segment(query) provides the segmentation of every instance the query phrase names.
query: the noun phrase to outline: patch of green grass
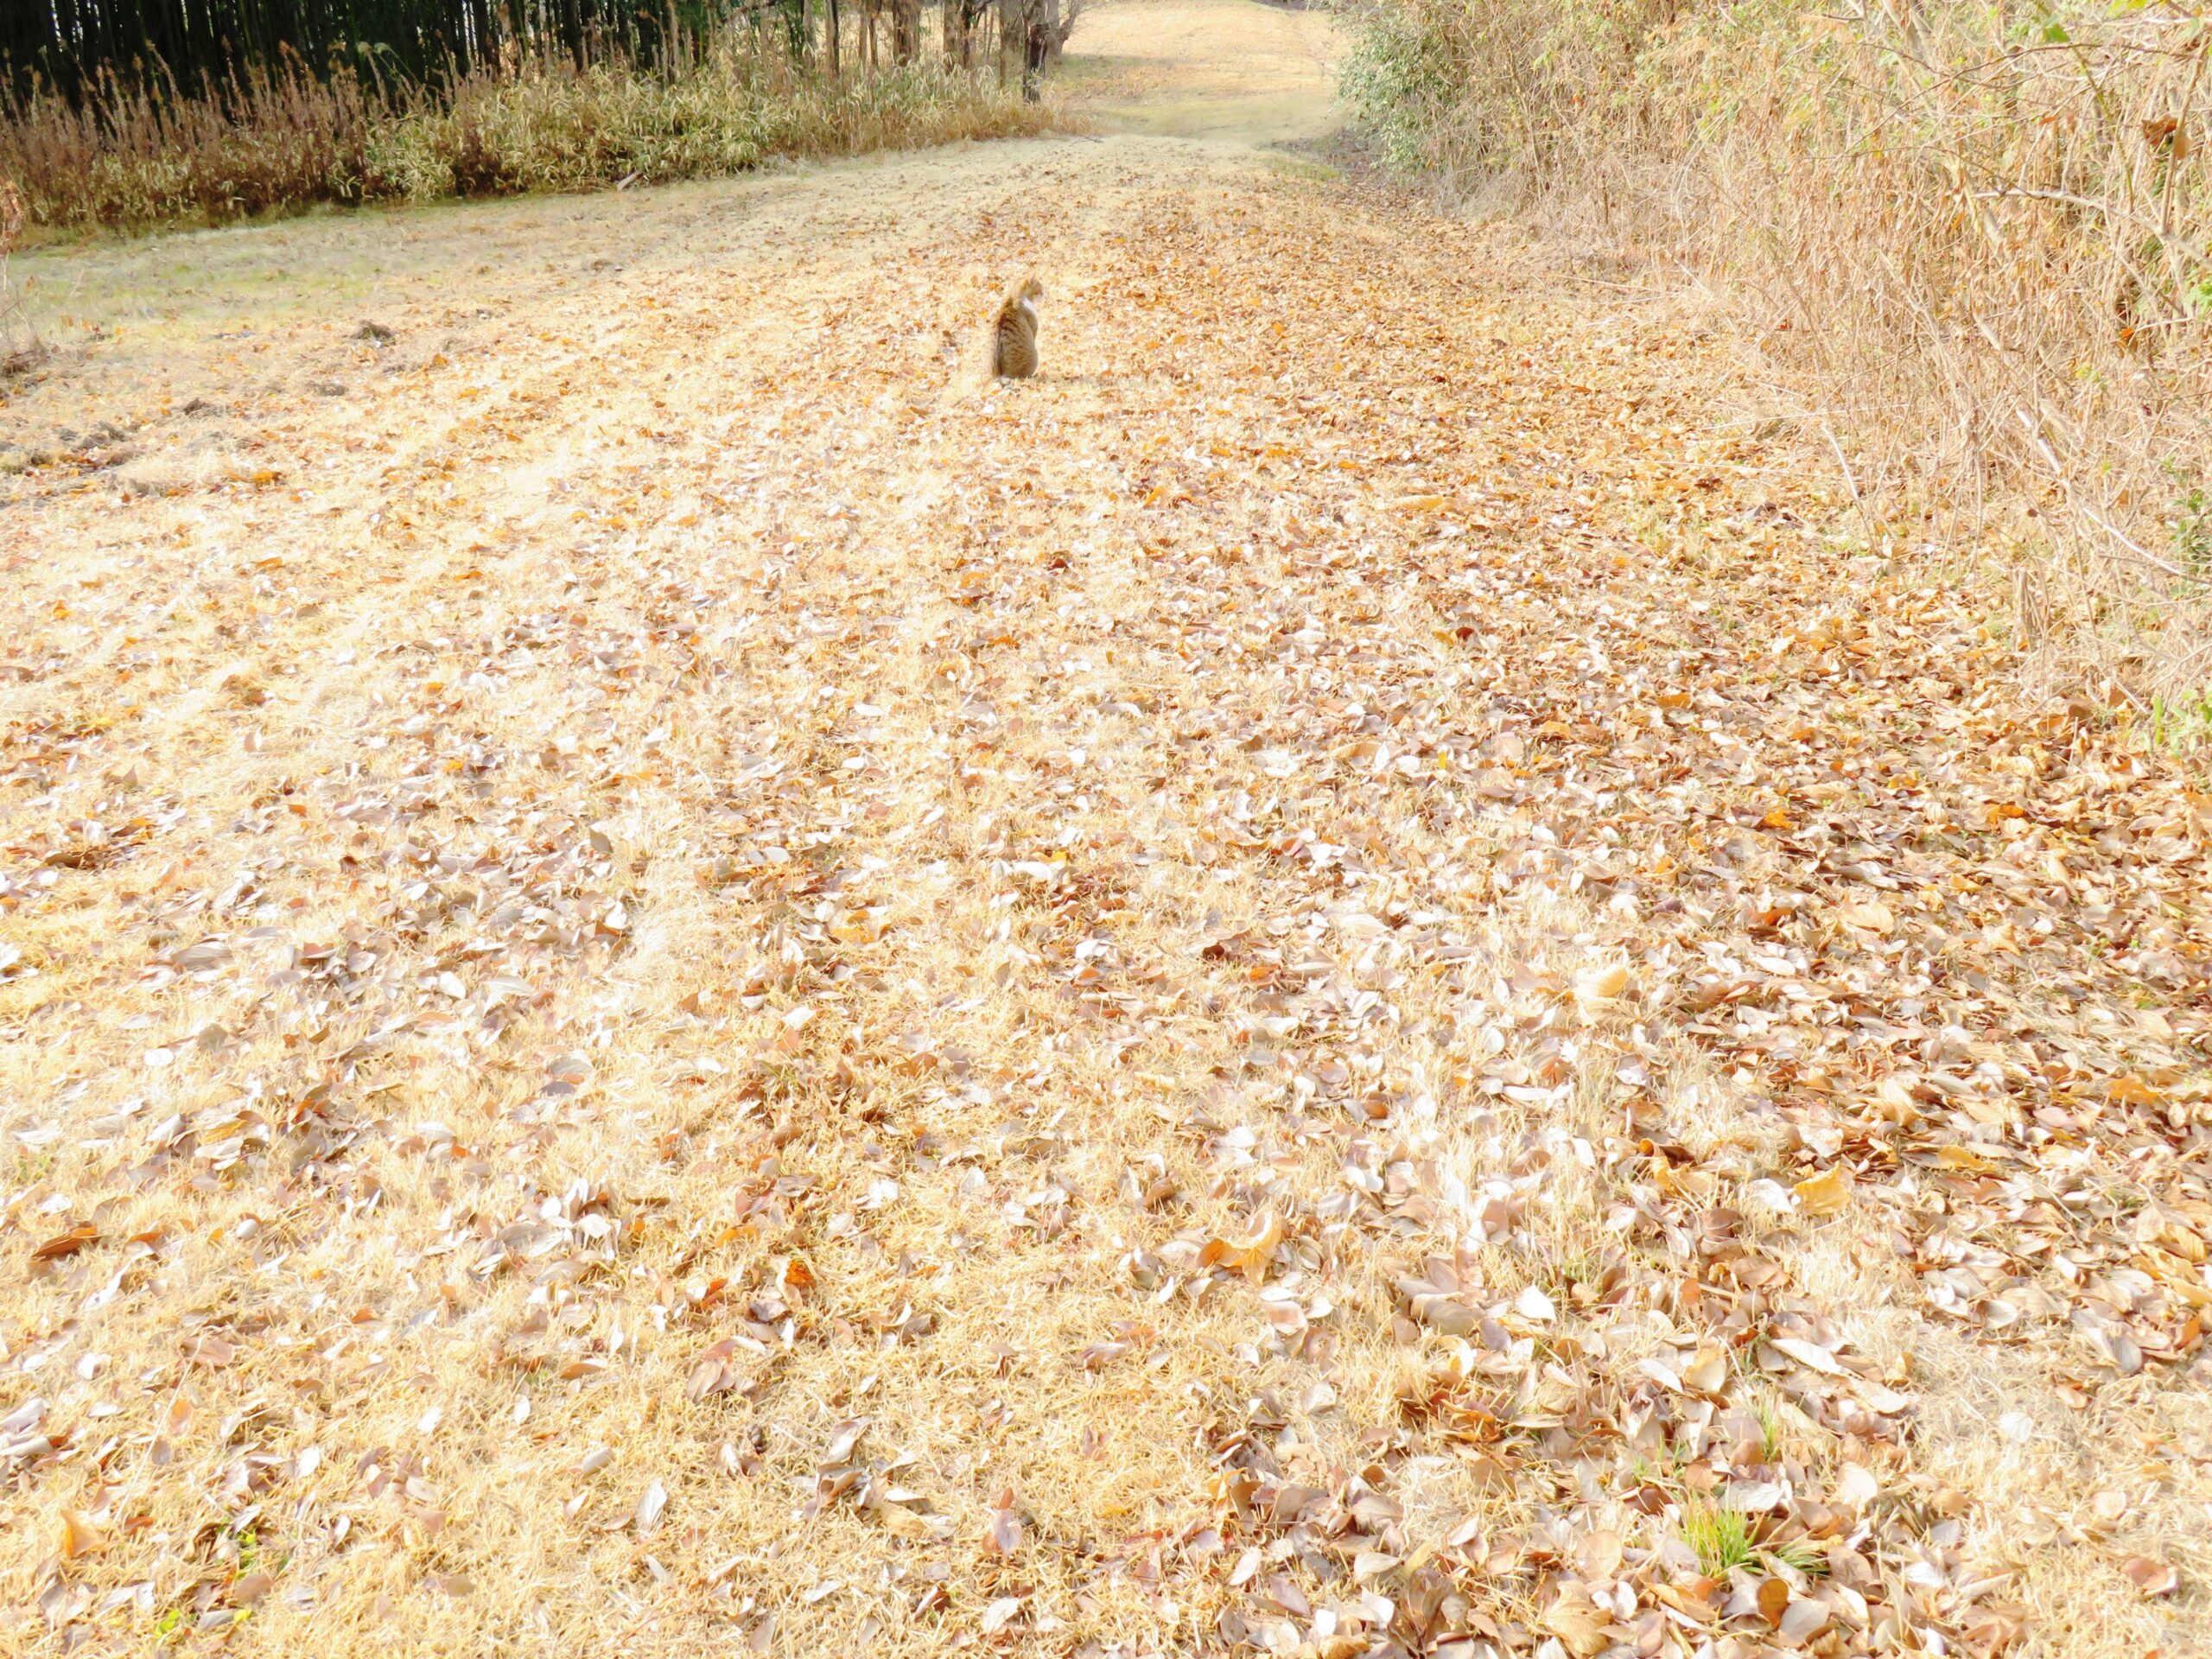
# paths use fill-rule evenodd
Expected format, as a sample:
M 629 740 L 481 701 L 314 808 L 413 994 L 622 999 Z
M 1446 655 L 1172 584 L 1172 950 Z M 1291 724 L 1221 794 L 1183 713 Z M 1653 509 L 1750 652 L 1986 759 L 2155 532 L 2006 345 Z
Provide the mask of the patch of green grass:
M 1732 1504 L 1692 1497 L 1685 1501 L 1681 1525 L 1683 1538 L 1696 1555 L 1701 1570 L 1710 1578 L 1725 1578 L 1732 1569 L 1766 1564 L 1770 1571 L 1777 1566 L 1807 1576 L 1818 1576 L 1828 1571 L 1826 1555 L 1811 1540 L 1801 1538 L 1764 1547 L 1753 1541 L 1751 1520 L 1745 1511 Z
M 1770 1464 L 1779 1461 L 1783 1450 L 1782 1426 L 1776 1407 L 1770 1398 L 1760 1396 L 1754 1401 L 1754 1410 L 1761 1427 L 1761 1453 L 1764 1462 Z
M 1681 1524 L 1684 1540 L 1697 1556 L 1701 1569 L 1709 1578 L 1722 1578 L 1733 1567 L 1749 1566 L 1757 1556 L 1751 1540 L 1749 1518 L 1743 1510 L 1733 1505 L 1695 1499 L 1685 1503 Z
M 2212 498 L 2201 480 L 2169 464 L 2166 469 L 2178 488 L 2171 509 L 2171 539 L 2177 563 L 2195 576 L 2212 579 Z
M 1827 1556 L 1808 1539 L 1797 1539 L 1760 1550 L 1759 1554 L 1769 1561 L 1780 1564 L 1809 1578 L 1826 1574 L 1828 1569 Z
M 1557 1300 L 1567 1300 L 1576 1282 L 1595 1282 L 1602 1277 L 1603 1263 L 1594 1253 L 1587 1250 L 1574 1250 L 1562 1256 L 1543 1277 L 1547 1291 Z
M 2149 736 L 2153 746 L 2170 753 L 2187 753 L 2212 742 L 2212 689 L 2178 699 L 2152 698 L 2149 718 Z

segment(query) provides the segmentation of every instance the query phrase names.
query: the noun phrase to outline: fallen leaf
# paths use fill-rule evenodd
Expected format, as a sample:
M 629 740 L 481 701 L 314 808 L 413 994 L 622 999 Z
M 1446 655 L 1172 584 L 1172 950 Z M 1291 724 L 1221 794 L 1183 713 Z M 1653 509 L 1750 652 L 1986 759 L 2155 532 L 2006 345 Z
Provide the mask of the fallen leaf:
M 1804 1339 L 1785 1337 L 1770 1338 L 1770 1345 L 1796 1361 L 1825 1375 L 1841 1376 L 1844 1370 L 1828 1350 Z
M 986 1554 L 1009 1557 L 1020 1551 L 1023 1539 L 1023 1526 L 1012 1509 L 1010 1493 L 1003 1496 L 987 1515 L 983 1544 Z
M 1769 1577 L 1760 1581 L 1757 1592 L 1757 1600 L 1760 1614 L 1766 1621 L 1770 1629 L 1779 1629 L 1791 1599 L 1789 1585 L 1778 1577 Z
M 1542 1617 L 1542 1626 L 1560 1639 L 1568 1651 L 1585 1659 L 1602 1651 L 1611 1643 L 1609 1635 L 1610 1614 L 1594 1605 L 1586 1591 L 1579 1584 L 1563 1584 Z
M 1895 930 L 1895 918 L 1887 905 L 1877 900 L 1847 899 L 1837 906 L 1835 915 L 1847 928 L 1886 937 Z
M 1548 1323 L 1556 1319 L 1556 1308 L 1550 1297 L 1539 1287 L 1532 1285 L 1523 1288 L 1515 1299 L 1514 1310 L 1522 1318 L 1533 1323 Z
M 1577 1002 L 1586 1014 L 1621 996 L 1628 989 L 1630 974 L 1624 964 L 1616 963 L 1587 969 L 1577 975 L 1575 984 Z
M 1598 1529 L 1582 1536 L 1573 1546 L 1573 1557 L 1576 1571 L 1586 1580 L 1595 1582 L 1609 1581 L 1618 1574 L 1623 1557 L 1623 1542 L 1618 1534 L 1608 1529 Z
M 48 1262 L 68 1257 L 99 1242 L 100 1236 L 96 1228 L 89 1224 L 80 1224 L 40 1243 L 30 1254 L 34 1262 Z
M 1816 1175 L 1796 1182 L 1790 1190 L 1802 1212 L 1812 1217 L 1829 1217 L 1840 1213 L 1850 1204 L 1853 1183 L 1847 1170 L 1843 1165 L 1834 1165 Z
M 60 1553 L 65 1560 L 73 1560 L 84 1555 L 101 1552 L 108 1547 L 104 1531 L 81 1512 L 73 1509 L 64 1509 L 60 1513 Z
M 1700 1345 L 1681 1372 L 1681 1382 L 1687 1389 L 1703 1394 L 1718 1394 L 1725 1386 L 1730 1373 L 1726 1351 L 1713 1343 Z
M 1363 1550 L 1356 1552 L 1353 1561 L 1353 1575 L 1356 1582 L 1365 1584 L 1387 1575 L 1400 1565 L 1400 1558 L 1386 1552 L 1375 1550 Z
M 2145 1598 L 2155 1598 L 2173 1594 L 2179 1587 L 2179 1576 L 2177 1569 L 2169 1562 L 2152 1557 L 2139 1554 L 2129 1557 L 2122 1565 L 2121 1571 Z
M 1936 1149 L 1936 1160 L 1943 1167 L 1976 1173 L 1989 1173 L 1998 1170 L 1999 1165 L 1987 1156 L 1969 1147 L 1958 1145 L 1945 1145 Z
M 1273 1210 L 1263 1214 L 1251 1236 L 1238 1241 L 1219 1236 L 1209 1242 L 1200 1254 L 1201 1266 L 1219 1265 L 1243 1272 L 1248 1279 L 1257 1281 L 1264 1278 L 1274 1250 L 1286 1235 L 1281 1217 Z

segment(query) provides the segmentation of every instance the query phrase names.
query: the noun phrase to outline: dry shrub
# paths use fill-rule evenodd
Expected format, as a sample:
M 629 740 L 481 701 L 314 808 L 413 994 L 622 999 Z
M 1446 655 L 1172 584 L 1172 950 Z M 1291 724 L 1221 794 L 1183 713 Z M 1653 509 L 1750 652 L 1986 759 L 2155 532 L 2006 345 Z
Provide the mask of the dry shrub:
M 525 58 L 436 89 L 372 85 L 346 68 L 319 77 L 294 59 L 187 91 L 161 78 L 106 75 L 79 105 L 39 90 L 0 106 L 0 173 L 22 180 L 32 225 L 62 231 L 226 220 L 326 204 L 424 200 L 717 175 L 749 169 L 774 156 L 817 156 L 1042 130 L 1050 117 L 989 77 L 921 63 L 855 69 L 831 79 L 794 60 L 779 37 L 739 28 L 708 44 L 693 64 L 668 73 L 610 59 L 579 71 L 558 55 Z
M 321 80 L 290 58 L 275 66 L 242 71 L 224 82 L 207 81 L 190 95 L 166 78 L 105 73 L 78 104 L 37 88 L 0 106 L 0 168 L 22 181 L 32 225 L 45 227 L 128 226 L 179 219 L 216 221 L 311 203 L 359 200 L 374 186 L 363 176 L 371 124 L 401 99 L 367 86 L 348 71 Z
M 19 296 L 15 292 L 9 261 L 20 242 L 28 219 L 22 191 L 14 180 L 0 175 L 0 384 L 31 370 L 45 356 L 42 344 L 31 327 Z
M 1737 8 L 1645 1 L 1558 6 L 1526 0 L 1388 0 L 1367 12 L 1346 79 L 1355 107 L 1393 165 L 1427 175 L 1457 195 L 1531 210 L 1573 238 L 1689 265 L 1724 296 L 1783 410 L 1839 459 L 1875 533 L 1904 543 L 1966 539 L 2012 567 L 2016 626 L 2050 641 L 2044 661 L 2098 669 L 2140 709 L 2203 723 L 2212 669 L 2212 426 L 2206 321 L 2212 309 L 2212 181 L 2206 169 L 2212 28 L 2202 12 L 2171 6 L 1891 4 L 1840 16 L 1785 0 Z

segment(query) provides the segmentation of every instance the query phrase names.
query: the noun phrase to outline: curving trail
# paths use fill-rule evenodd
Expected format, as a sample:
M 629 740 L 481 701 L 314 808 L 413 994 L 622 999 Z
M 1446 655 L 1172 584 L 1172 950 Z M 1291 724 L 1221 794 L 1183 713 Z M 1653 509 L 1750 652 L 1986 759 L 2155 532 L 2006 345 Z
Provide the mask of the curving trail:
M 1114 0 L 1084 16 L 1066 81 L 1092 132 L 620 195 L 303 222 L 21 260 L 63 361 L 0 410 L 0 986 L 3 1647 L 143 1653 L 162 1635 L 242 1653 L 1444 1653 L 1936 1652 L 2191 1650 L 2208 1579 L 2208 802 L 2186 772 L 2086 699 L 2046 706 L 2021 690 L 1993 596 L 1914 550 L 1866 549 L 1844 493 L 1717 413 L 1727 359 L 1669 307 L 1563 279 L 1497 232 L 1344 179 L 1320 158 L 1333 38 L 1321 13 Z M 1023 269 L 1046 283 L 1044 376 L 999 389 L 974 372 L 992 296 Z M 1746 1511 L 1758 1554 L 1732 1568 L 1692 1547 L 1719 1504 Z

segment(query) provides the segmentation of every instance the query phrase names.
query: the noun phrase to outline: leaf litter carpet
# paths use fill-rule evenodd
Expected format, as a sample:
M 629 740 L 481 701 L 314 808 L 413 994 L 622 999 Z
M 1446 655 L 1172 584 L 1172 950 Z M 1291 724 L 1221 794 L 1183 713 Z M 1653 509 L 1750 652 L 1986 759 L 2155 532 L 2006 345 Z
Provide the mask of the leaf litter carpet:
M 263 316 L 254 340 L 99 349 L 2 410 L 16 433 L 110 423 L 10 481 L 0 769 L 5 1646 L 15 1651 L 1449 1655 L 2190 1651 L 2208 1573 L 2207 797 L 2095 701 L 2030 698 L 1983 593 L 1911 549 L 1868 551 L 1839 493 L 1713 418 L 1718 353 L 1675 321 L 1562 290 L 1484 232 L 1247 156 L 1128 137 L 1007 146 L 601 204 L 524 204 L 418 227 L 358 340 L 349 309 Z M 1046 282 L 1044 378 L 994 390 L 973 369 L 994 293 L 1023 269 Z

